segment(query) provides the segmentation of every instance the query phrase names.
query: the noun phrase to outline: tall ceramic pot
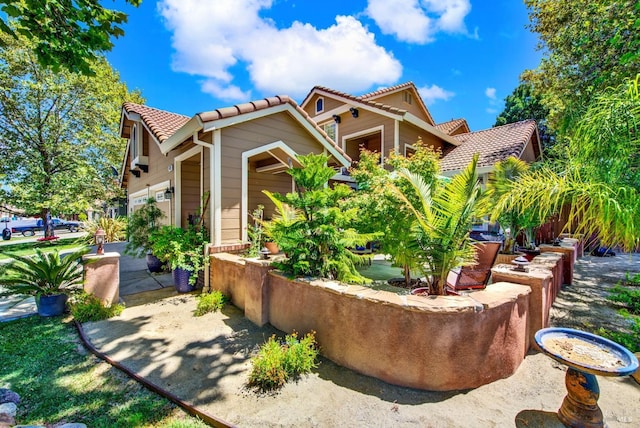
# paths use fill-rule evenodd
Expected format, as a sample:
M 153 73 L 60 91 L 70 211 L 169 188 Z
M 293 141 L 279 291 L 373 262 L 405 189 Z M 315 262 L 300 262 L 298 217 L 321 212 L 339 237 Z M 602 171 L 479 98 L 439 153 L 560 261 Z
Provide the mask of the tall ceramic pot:
M 186 269 L 177 268 L 172 271 L 172 276 L 176 290 L 180 293 L 184 293 L 194 291 L 196 287 L 189 284 L 189 279 L 192 273 Z
M 39 315 L 45 317 L 58 316 L 63 314 L 66 308 L 66 303 L 69 297 L 65 294 L 58 294 L 56 295 L 46 295 L 36 296 L 36 302 L 37 310 Z
M 163 265 L 162 261 L 158 259 L 155 255 L 151 254 L 147 254 L 146 257 L 146 261 L 148 269 L 151 273 L 158 273 L 163 271 Z

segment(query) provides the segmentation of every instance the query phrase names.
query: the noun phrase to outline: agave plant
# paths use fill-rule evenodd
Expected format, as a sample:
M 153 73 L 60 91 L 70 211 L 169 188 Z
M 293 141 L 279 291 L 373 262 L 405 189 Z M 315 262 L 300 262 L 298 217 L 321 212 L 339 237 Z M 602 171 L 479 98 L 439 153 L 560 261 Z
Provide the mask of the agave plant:
M 446 280 L 450 270 L 459 266 L 473 263 L 475 254 L 469 235 L 474 218 L 481 216 L 479 210 L 482 192 L 476 171 L 478 157 L 476 154 L 468 167 L 449 182 L 428 184 L 421 176 L 404 169 L 399 169 L 398 173 L 411 183 L 416 198 L 412 198 L 404 191 L 394 186 L 394 190 L 410 209 L 413 215 L 414 250 L 419 253 L 423 262 L 421 269 L 427 280 L 430 294 L 444 295 Z
M 35 256 L 22 256 L 9 253 L 4 253 L 14 260 L 3 267 L 0 273 L 0 296 L 22 294 L 20 295 L 49 296 L 59 294 L 72 294 L 82 289 L 83 279 L 82 256 L 88 253 L 90 249 L 86 247 L 72 253 L 61 256 L 57 250 L 46 254 L 37 248 Z

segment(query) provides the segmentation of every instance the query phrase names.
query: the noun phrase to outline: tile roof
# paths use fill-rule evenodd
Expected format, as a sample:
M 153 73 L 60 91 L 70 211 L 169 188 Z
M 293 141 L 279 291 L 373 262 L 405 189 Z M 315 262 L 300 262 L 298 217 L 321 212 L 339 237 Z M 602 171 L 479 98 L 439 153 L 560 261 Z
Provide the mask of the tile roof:
M 467 133 L 470 132 L 467 122 L 464 118 L 454 119 L 449 121 L 434 125 L 436 128 L 446 134 L 451 135 L 460 128 L 464 126 Z
M 364 99 L 361 97 L 342 92 L 329 88 L 321 86 L 315 86 L 310 92 L 302 103 L 303 105 L 315 90 L 319 90 L 335 95 L 345 98 L 354 102 L 367 105 L 396 114 L 400 115 L 404 115 L 407 111 L 396 107 Z
M 219 109 L 211 111 L 198 113 L 197 116 L 204 122 L 209 122 L 236 116 L 269 108 L 285 104 L 289 104 L 318 132 L 343 156 L 351 163 L 351 159 L 342 148 L 335 143 L 328 135 L 295 101 L 288 96 L 284 95 L 275 96 Z
M 380 89 L 366 94 L 361 95 L 357 98 L 366 99 L 374 97 L 399 90 L 411 88 L 415 88 L 414 82 L 406 82 L 398 85 Z
M 172 135 L 180 128 L 189 121 L 189 117 L 179 114 L 169 112 L 130 102 L 123 103 L 123 108 L 126 112 L 139 114 L 142 119 L 158 141 L 161 143 Z
M 490 166 L 513 155 L 519 157 L 522 153 L 526 145 L 536 130 L 536 123 L 533 119 L 513 123 L 480 131 L 454 135 L 453 138 L 460 141 L 460 145 L 445 153 L 441 163 L 442 171 L 463 170 L 468 164 L 475 153 L 479 153 L 478 167 Z

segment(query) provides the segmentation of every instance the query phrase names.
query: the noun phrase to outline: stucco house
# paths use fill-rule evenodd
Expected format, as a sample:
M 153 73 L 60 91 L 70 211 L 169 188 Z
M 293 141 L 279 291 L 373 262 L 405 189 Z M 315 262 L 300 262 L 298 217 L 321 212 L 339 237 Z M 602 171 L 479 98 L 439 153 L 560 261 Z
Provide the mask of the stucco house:
M 337 168 L 350 166 L 351 160 L 295 102 L 284 95 L 201 113 L 188 117 L 131 103 L 123 104 L 119 134 L 128 140 L 120 181 L 128 193 L 128 211 L 132 212 L 150 197 L 154 197 L 166 215 L 169 223 L 183 227 L 202 214 L 209 232 L 214 251 L 234 251 L 243 242 L 247 242 L 247 227 L 250 212 L 259 204 L 264 204 L 266 216 L 270 214 L 270 205 L 262 189 L 285 193 L 293 190 L 292 178 L 283 172 L 291 166 L 297 166 L 297 154 L 326 153 L 330 158 L 330 163 Z
M 337 170 L 333 180 L 349 182 L 348 167 L 358 159 L 362 148 L 383 153 L 381 163 L 392 152 L 409 155 L 418 139 L 441 151 L 443 175 L 452 175 L 466 166 L 475 152 L 480 154 L 479 173 L 485 182 L 495 163 L 512 155 L 531 162 L 541 156 L 536 123 L 531 120 L 475 132 L 471 132 L 464 118 L 436 124 L 414 85 L 410 82 L 358 96 L 319 86 L 313 88 L 300 105 L 286 96 L 278 96 L 197 114 L 189 117 L 130 103 L 123 104 L 119 134 L 128 141 L 120 178 L 128 196 L 128 211 L 132 212 L 149 197 L 154 197 L 170 223 L 185 227 L 188 222 L 202 214 L 197 211 L 201 205 L 205 207 L 203 214 L 214 251 L 233 251 L 248 240 L 247 227 L 251 212 L 260 204 L 264 204 L 266 217 L 271 214 L 272 206 L 262 193 L 263 189 L 285 193 L 293 189 L 292 178 L 283 171 L 297 163 L 297 154 L 324 153 L 330 156 L 329 164 Z

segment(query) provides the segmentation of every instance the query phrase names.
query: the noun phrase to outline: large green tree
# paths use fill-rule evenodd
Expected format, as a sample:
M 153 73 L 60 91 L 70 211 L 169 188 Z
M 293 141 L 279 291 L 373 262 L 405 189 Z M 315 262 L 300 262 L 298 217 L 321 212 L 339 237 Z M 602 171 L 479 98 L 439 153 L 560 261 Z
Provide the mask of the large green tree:
M 124 32 L 121 25 L 127 22 L 127 15 L 123 12 L 106 8 L 97 0 L 0 0 L 0 10 L 7 15 L 8 20 L 0 19 L 0 31 L 14 37 L 20 34 L 34 42 L 33 49 L 42 65 L 49 66 L 56 72 L 62 67 L 70 71 L 92 75 L 94 71 L 93 64 L 100 52 L 109 51 L 113 46 L 112 38 L 122 36 Z M 125 2 L 137 7 L 142 0 L 124 0 Z M 0 47 L 5 47 L 0 42 Z
M 515 88 L 513 92 L 505 98 L 505 108 L 497 117 L 494 126 L 499 126 L 520 121 L 531 119 L 535 120 L 537 124 L 540 140 L 545 150 L 554 144 L 555 138 L 554 134 L 549 128 L 547 124 L 547 118 L 549 111 L 543 104 L 541 95 L 535 91 L 533 85 L 527 82 L 523 82 Z
M 640 76 L 616 87 L 607 89 L 597 94 L 585 109 L 578 115 L 570 116 L 577 118 L 566 131 L 567 144 L 562 147 L 564 162 L 559 162 L 521 174 L 498 199 L 494 207 L 494 216 L 513 209 L 523 212 L 533 210 L 543 219 L 564 209 L 568 214 L 570 226 L 577 232 L 589 234 L 596 233 L 605 245 L 619 245 L 628 250 L 636 249 L 640 242 Z
M 539 47 L 546 53 L 537 69 L 526 72 L 523 76 L 525 80 L 533 83 L 537 90 L 544 95 L 545 106 L 551 111 L 549 117 L 555 129 L 563 119 L 565 109 L 573 104 L 587 104 L 591 96 L 607 87 L 621 84 L 625 78 L 633 77 L 640 68 L 640 2 L 636 0 L 524 0 L 529 9 L 530 29 L 539 35 L 540 42 Z
M 0 52 L 0 166 L 0 204 L 18 208 L 30 214 L 39 214 L 46 218 L 47 214 L 78 213 L 88 209 L 97 201 L 108 200 L 117 188 L 113 174 L 113 167 L 120 168 L 124 142 L 119 138 L 118 127 L 121 104 L 125 101 L 143 102 L 138 92 L 130 93 L 117 74 L 102 57 L 91 63 L 95 78 L 62 70 L 57 73 L 40 65 L 33 53 L 33 45 L 24 38 L 14 39 L 4 36 L 7 47 Z

